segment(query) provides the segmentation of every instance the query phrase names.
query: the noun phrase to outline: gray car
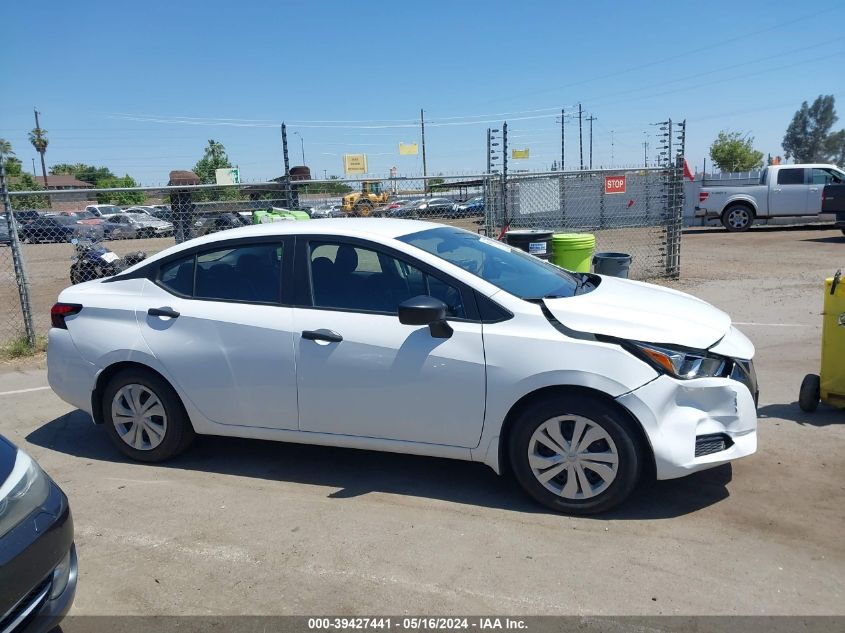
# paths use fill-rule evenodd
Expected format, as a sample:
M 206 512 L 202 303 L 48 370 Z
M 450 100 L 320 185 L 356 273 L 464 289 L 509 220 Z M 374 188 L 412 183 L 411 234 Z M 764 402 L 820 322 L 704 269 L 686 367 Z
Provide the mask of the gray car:
M 123 212 L 104 217 L 103 231 L 106 237 L 112 239 L 148 238 L 169 236 L 173 235 L 173 224 L 142 213 L 129 213 Z

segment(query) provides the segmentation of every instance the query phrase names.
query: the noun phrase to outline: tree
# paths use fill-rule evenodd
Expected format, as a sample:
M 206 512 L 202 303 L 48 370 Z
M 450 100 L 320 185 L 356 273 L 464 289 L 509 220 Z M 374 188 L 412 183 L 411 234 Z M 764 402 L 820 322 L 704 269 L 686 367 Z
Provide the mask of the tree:
M 801 107 L 795 114 L 785 134 L 782 144 L 786 157 L 794 159 L 796 163 L 826 162 L 829 157 L 829 148 L 827 144 L 831 129 L 838 119 L 835 112 L 835 101 L 833 95 L 820 95 L 810 106 L 805 100 Z
M 713 162 L 722 172 L 743 171 L 749 171 L 763 166 L 763 153 L 753 148 L 753 137 L 745 136 L 740 132 L 721 131 L 710 147 L 710 156 Z
M 8 156 L 3 161 L 7 177 L 8 176 L 21 176 L 23 172 L 22 167 L 22 162 L 17 158 L 13 156 Z
M 28 195 L 11 197 L 12 209 L 43 209 L 49 207 L 49 197 L 45 195 L 31 194 Z M 44 189 L 33 176 L 27 173 L 22 173 L 18 178 L 8 180 L 8 185 L 9 191 L 35 191 Z
M 845 166 L 845 128 L 835 133 L 828 135 L 825 143 L 827 155 L 827 160 L 841 167 Z
M 20 160 L 16 158 L 12 145 L 7 139 L 0 138 L 0 153 L 7 176 L 19 176 L 22 172 L 22 164 Z
M 99 204 L 113 204 L 125 206 L 145 204 L 146 200 L 146 194 L 142 191 L 119 191 L 117 192 L 103 192 L 97 194 L 97 200 Z M 135 180 L 127 174 L 123 178 L 114 177 L 110 177 L 102 179 L 96 182 L 97 189 L 126 187 L 127 188 L 138 186 Z
M 50 170 L 50 174 L 55 175 L 72 175 L 78 180 L 94 184 L 101 180 L 116 177 L 107 167 L 99 167 L 82 163 L 68 164 L 55 164 Z
M 37 127 L 29 132 L 28 137 L 30 142 L 39 154 L 40 156 L 42 168 L 42 175 L 46 178 L 45 154 L 49 143 L 47 136 L 46 137 L 47 131 L 39 127 Z
M 233 167 L 226 153 L 225 148 L 222 144 L 210 138 L 204 151 L 204 155 L 196 164 L 193 170 L 199 177 L 202 184 L 212 184 L 216 182 L 215 175 L 216 169 L 227 168 Z

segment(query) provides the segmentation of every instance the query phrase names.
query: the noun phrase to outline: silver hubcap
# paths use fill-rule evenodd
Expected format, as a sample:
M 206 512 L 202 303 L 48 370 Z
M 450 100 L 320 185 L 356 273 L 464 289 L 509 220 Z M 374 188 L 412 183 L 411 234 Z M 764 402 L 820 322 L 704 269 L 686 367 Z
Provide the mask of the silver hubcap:
M 585 499 L 597 496 L 606 490 L 617 477 L 619 457 L 615 443 L 605 429 L 585 417 L 574 415 L 564 415 L 549 419 L 537 428 L 529 441 L 528 452 L 529 465 L 535 477 L 548 490 L 561 497 L 568 499 Z
M 731 210 L 728 214 L 728 222 L 731 227 L 737 229 L 741 229 L 746 227 L 750 219 L 747 210 L 740 208 Z
M 147 387 L 139 384 L 130 384 L 121 388 L 114 396 L 111 409 L 112 421 L 121 439 L 128 445 L 138 450 L 151 450 L 155 448 L 162 442 L 167 430 L 167 416 L 163 405 L 157 395 Z

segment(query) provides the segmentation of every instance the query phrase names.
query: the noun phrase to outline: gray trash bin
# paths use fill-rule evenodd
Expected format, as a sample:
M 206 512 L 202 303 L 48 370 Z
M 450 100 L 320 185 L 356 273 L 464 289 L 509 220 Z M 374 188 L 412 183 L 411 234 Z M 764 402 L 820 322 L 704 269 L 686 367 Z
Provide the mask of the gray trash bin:
M 605 275 L 624 278 L 628 278 L 629 269 L 632 260 L 632 256 L 624 253 L 606 252 L 593 254 L 593 268 L 595 273 Z

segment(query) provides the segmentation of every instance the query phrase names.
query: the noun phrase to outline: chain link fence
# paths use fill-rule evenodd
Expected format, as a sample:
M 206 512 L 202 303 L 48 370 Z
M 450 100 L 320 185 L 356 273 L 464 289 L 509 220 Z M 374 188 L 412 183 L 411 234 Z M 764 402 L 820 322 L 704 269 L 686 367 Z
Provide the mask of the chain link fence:
M 10 236 L 8 246 L 0 246 L 0 272 L 3 283 L 0 299 L 0 344 L 22 336 L 30 340 L 46 333 L 50 325 L 50 309 L 61 290 L 71 284 L 112 275 L 178 242 L 237 227 L 276 221 L 299 221 L 342 217 L 416 219 L 441 222 L 498 238 L 504 228 L 543 228 L 556 231 L 589 231 L 596 234 L 598 249 L 633 253 L 632 277 L 647 278 L 677 275 L 670 261 L 674 247 L 679 252 L 680 232 L 670 233 L 674 208 L 672 179 L 677 177 L 676 171 L 665 167 L 623 171 L 591 171 L 520 174 L 510 177 L 505 187 L 498 176 L 489 174 L 416 178 L 298 180 L 294 177 L 269 182 L 220 186 L 187 184 L 177 181 L 166 187 L 14 192 L 5 195 L 4 209 Z M 624 174 L 627 185 L 623 195 L 605 194 L 605 176 Z

